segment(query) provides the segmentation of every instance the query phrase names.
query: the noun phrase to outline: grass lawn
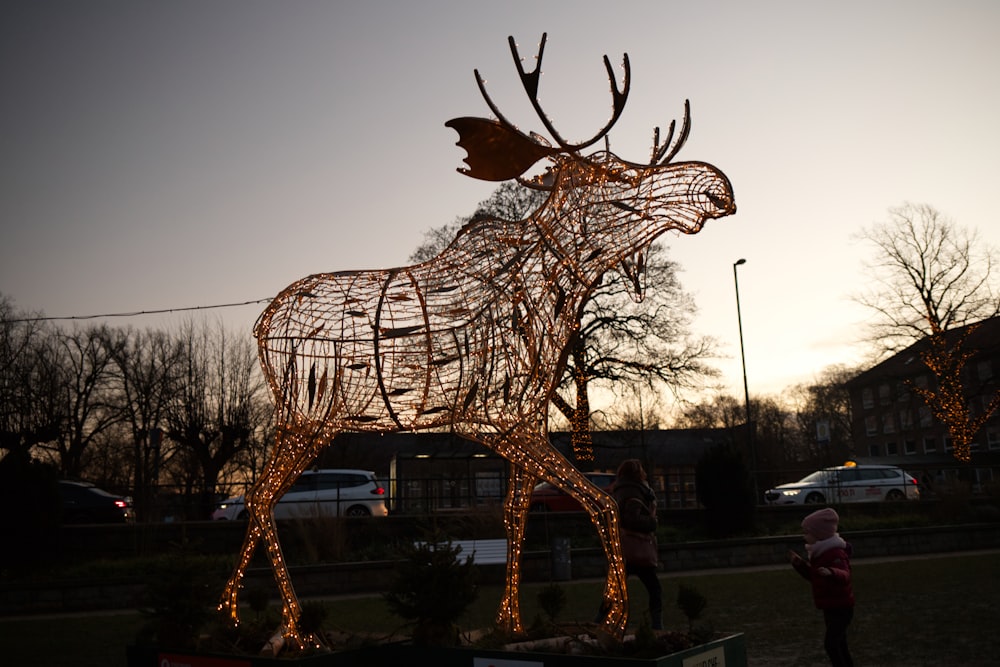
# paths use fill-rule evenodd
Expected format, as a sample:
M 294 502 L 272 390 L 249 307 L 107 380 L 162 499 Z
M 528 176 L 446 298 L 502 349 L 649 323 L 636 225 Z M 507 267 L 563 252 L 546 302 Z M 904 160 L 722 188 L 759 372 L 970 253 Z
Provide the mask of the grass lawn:
M 1000 552 L 875 562 L 855 561 L 854 573 L 857 607 L 849 638 L 856 664 L 868 667 L 952 665 L 975 666 L 1000 665 Z M 683 628 L 688 621 L 674 603 L 680 582 L 694 587 L 709 601 L 702 620 L 719 631 L 742 632 L 746 636 L 749 664 L 754 667 L 817 667 L 829 664 L 822 648 L 822 616 L 812 605 L 808 584 L 789 568 L 698 574 L 663 574 L 666 627 Z M 14 667 L 33 665 L 48 667 L 125 667 L 125 646 L 131 642 L 144 619 L 134 613 L 110 614 L 86 614 L 0 620 L 0 639 L 4 648 L 0 663 Z M 401 621 L 389 614 L 380 596 L 329 599 L 327 624 L 349 632 L 392 633 L 400 629 Z M 561 583 L 567 596 L 566 612 L 557 620 L 591 621 L 600 601 L 600 583 L 593 581 Z M 490 625 L 502 591 L 487 586 L 463 624 L 468 629 Z M 522 591 L 524 621 L 529 624 L 538 611 L 536 596 L 542 586 L 530 585 Z M 634 577 L 629 583 L 633 618 L 638 618 L 645 609 L 645 591 Z

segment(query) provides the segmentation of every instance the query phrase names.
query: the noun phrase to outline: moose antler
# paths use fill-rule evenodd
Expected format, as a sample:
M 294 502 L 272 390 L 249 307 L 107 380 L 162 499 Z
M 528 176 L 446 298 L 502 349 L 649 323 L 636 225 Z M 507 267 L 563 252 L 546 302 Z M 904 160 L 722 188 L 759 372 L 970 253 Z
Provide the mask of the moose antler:
M 575 154 L 604 137 L 622 114 L 630 89 L 630 67 L 627 53 L 623 58 L 624 79 L 620 90 L 609 59 L 604 55 L 604 61 L 609 77 L 613 99 L 612 117 L 596 135 L 587 141 L 571 144 L 562 138 L 542 108 L 537 96 L 542 60 L 547 34 L 543 33 L 536 58 L 536 67 L 530 72 L 525 71 L 513 37 L 508 38 L 513 58 L 523 86 L 538 116 L 558 146 L 554 147 L 543 137 L 533 132 L 526 134 L 517 129 L 516 125 L 505 117 L 486 91 L 485 81 L 477 68 L 474 72 L 480 92 L 497 120 L 471 117 L 462 117 L 449 120 L 445 125 L 459 131 L 458 145 L 466 149 L 468 168 L 459 168 L 460 172 L 475 178 L 492 181 L 501 181 L 515 178 L 529 187 L 538 187 L 538 183 L 530 184 L 519 177 L 539 160 L 563 152 Z
M 551 136 L 563 150 L 574 153 L 593 144 L 606 135 L 621 116 L 630 90 L 630 66 L 627 53 L 623 55 L 624 78 L 623 87 L 619 90 L 614 71 L 607 55 L 602 58 L 609 77 L 613 99 L 613 110 L 611 118 L 601 130 L 589 140 L 575 144 L 570 144 L 561 137 L 542 108 L 538 99 L 538 86 L 544 49 L 548 33 L 543 33 L 540 42 L 534 70 L 526 73 L 513 36 L 508 38 L 513 58 L 523 86 L 536 113 Z M 501 121 L 506 122 L 486 92 L 484 83 L 477 70 L 476 75 L 480 90 L 489 106 Z
M 654 136 L 652 154 L 650 162 L 651 166 L 657 164 L 665 164 L 672 160 L 683 146 L 687 140 L 690 130 L 690 105 L 689 100 L 685 100 L 685 112 L 682 127 L 676 143 L 671 147 L 676 122 L 672 120 L 668 129 L 667 136 L 662 145 L 660 145 L 660 127 L 654 128 Z

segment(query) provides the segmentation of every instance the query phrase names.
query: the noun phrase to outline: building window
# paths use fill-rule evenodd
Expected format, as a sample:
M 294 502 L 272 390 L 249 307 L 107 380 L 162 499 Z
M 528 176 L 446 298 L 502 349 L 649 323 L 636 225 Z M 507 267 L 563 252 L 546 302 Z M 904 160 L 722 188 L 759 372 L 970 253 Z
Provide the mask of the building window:
M 873 443 L 869 445 L 869 456 L 876 457 L 880 456 L 880 448 L 877 443 Z
M 867 387 L 862 390 L 862 401 L 864 409 L 871 409 L 875 406 L 873 391 L 871 387 Z
M 870 436 L 874 436 L 878 433 L 877 424 L 877 419 L 874 415 L 870 415 L 865 418 L 865 423 L 866 435 Z
M 921 406 L 918 410 L 919 420 L 921 428 L 927 428 L 933 425 L 933 416 L 929 407 L 925 406 Z
M 900 430 L 908 430 L 913 428 L 913 424 L 912 411 L 909 409 L 899 410 Z
M 993 450 L 1000 449 L 1000 430 L 993 428 L 988 428 L 987 431 L 987 437 L 988 449 Z
M 900 381 L 896 383 L 896 396 L 897 402 L 908 402 L 910 397 L 908 384 L 904 381 Z
M 937 451 L 937 439 L 932 436 L 928 436 L 924 438 L 924 453 Z
M 927 389 L 928 385 L 928 379 L 926 375 L 920 375 L 915 378 L 914 381 L 915 386 L 921 389 Z
M 904 443 L 904 453 L 907 455 L 913 455 L 917 453 L 917 448 L 916 441 L 911 439 L 907 439 Z
M 895 427 L 892 413 L 887 413 L 882 416 L 882 433 L 895 433 Z
M 890 443 L 886 443 L 886 455 L 891 456 L 898 455 L 897 443 L 893 442 L 888 442 Z
M 952 439 L 949 435 L 944 438 L 944 450 L 947 452 L 952 451 L 953 448 Z
M 680 467 L 678 468 L 671 468 L 667 477 L 667 494 L 670 508 L 693 508 L 697 506 L 695 487 L 695 472 L 694 467 Z
M 878 390 L 879 394 L 879 401 L 880 405 L 887 405 L 891 402 L 891 398 L 890 387 L 887 383 L 884 383 L 879 386 Z

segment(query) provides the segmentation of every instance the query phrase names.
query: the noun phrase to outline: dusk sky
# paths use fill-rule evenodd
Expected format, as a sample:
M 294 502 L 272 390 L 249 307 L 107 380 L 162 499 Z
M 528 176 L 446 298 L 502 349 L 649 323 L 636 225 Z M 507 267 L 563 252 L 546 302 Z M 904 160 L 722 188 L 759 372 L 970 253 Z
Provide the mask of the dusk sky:
M 17 308 L 54 317 L 200 307 L 268 299 L 299 277 L 322 271 L 402 266 L 430 229 L 470 214 L 497 186 L 456 173 L 465 155 L 445 121 L 458 116 L 490 116 L 472 75 L 478 67 L 497 106 L 523 129 L 544 132 L 518 83 L 506 40 L 513 34 L 530 70 L 540 35 L 548 32 L 539 98 L 562 135 L 573 141 L 591 136 L 609 117 L 611 96 L 601 56 L 607 54 L 618 71 L 625 51 L 632 62 L 632 94 L 610 137 L 611 149 L 626 160 L 648 161 L 654 127 L 683 117 L 684 99 L 691 99 L 692 134 L 677 159 L 709 161 L 730 176 L 739 212 L 708 224 L 699 235 L 662 237 L 699 309 L 694 330 L 720 340 L 723 383 L 738 397 L 743 390 L 733 273 L 738 258 L 747 372 L 750 394 L 777 393 L 792 384 L 812 380 L 829 364 L 861 362 L 864 310 L 850 300 L 865 284 L 862 261 L 870 252 L 854 235 L 905 202 L 927 204 L 1000 246 L 996 198 L 1000 156 L 1000 4 L 990 0 L 859 2 L 410 2 L 51 0 L 8 0 L 0 5 L 0 290 Z M 206 312 L 247 335 L 264 303 Z M 166 317 L 114 318 L 112 324 L 140 328 L 180 322 L 188 312 Z

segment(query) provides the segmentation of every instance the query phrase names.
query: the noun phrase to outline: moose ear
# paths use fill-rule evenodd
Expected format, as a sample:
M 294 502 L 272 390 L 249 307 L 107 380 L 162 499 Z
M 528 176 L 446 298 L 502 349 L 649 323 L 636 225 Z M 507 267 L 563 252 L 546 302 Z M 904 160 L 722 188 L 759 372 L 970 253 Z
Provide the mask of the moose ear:
M 490 181 L 506 181 L 520 176 L 539 160 L 556 153 L 560 150 L 543 144 L 494 120 L 472 117 L 461 117 L 447 121 L 444 126 L 454 128 L 459 134 L 459 140 L 455 143 L 466 150 L 467 156 L 464 160 L 470 167 L 458 168 L 460 172 L 474 178 Z

